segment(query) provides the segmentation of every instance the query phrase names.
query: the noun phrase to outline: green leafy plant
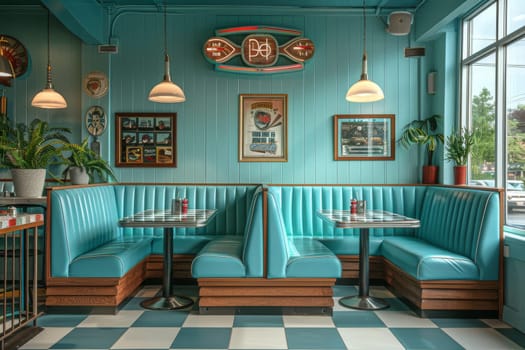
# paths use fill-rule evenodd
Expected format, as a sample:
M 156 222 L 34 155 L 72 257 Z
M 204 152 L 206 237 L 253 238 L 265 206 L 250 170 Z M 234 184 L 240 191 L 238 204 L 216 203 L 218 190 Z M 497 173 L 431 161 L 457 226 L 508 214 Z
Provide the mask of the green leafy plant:
M 470 132 L 467 128 L 461 128 L 460 130 L 456 131 L 448 136 L 446 142 L 446 159 L 454 162 L 458 166 L 463 166 L 467 164 L 468 158 L 471 153 L 472 153 L 473 147 L 476 141 L 475 133 L 474 131 Z
M 0 168 L 31 169 L 45 169 L 50 165 L 57 164 L 61 164 L 63 160 L 61 150 L 62 146 L 67 145 L 69 141 L 65 134 L 71 131 L 65 128 L 50 127 L 46 121 L 35 119 L 28 125 L 20 123 L 13 127 L 5 116 L 0 119 Z
M 65 158 L 65 162 L 66 167 L 63 171 L 62 175 L 65 180 L 70 169 L 73 167 L 83 168 L 89 176 L 91 182 L 95 182 L 95 175 L 104 181 L 107 181 L 108 177 L 116 181 L 116 177 L 113 171 L 107 162 L 103 159 L 88 146 L 88 138 L 85 138 L 81 144 L 69 143 L 62 148 L 65 153 L 70 152 L 70 155 Z
M 440 116 L 438 115 L 433 115 L 425 119 L 419 120 L 414 120 L 405 126 L 398 141 L 403 147 L 408 148 L 414 144 L 425 145 L 427 154 L 427 165 L 433 165 L 433 155 L 439 143 L 444 143 L 444 135 L 438 131 Z

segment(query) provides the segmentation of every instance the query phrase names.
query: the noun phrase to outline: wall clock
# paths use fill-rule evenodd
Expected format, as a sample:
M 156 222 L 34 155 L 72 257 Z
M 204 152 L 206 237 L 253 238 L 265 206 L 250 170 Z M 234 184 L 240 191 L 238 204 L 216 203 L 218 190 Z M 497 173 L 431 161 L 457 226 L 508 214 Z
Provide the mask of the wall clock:
M 19 41 L 15 38 L 8 35 L 0 34 L 0 44 L 1 54 L 9 60 L 13 68 L 14 72 L 14 77 L 16 78 L 24 75 L 27 71 L 29 63 L 29 55 L 24 45 Z M 0 83 L 7 86 L 10 86 L 10 82 L 12 78 L 0 78 Z
M 93 106 L 88 109 L 85 117 L 86 127 L 89 133 L 94 136 L 98 136 L 102 134 L 105 130 L 107 126 L 105 113 L 102 107 L 98 106 Z

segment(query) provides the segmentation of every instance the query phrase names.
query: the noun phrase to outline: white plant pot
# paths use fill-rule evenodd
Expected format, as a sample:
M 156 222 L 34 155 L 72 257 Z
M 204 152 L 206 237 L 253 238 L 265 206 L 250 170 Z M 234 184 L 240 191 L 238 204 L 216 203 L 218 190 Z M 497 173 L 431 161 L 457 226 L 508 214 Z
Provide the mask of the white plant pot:
M 15 193 L 17 197 L 41 197 L 43 194 L 46 176 L 46 169 L 11 169 L 11 173 L 13 181 Z
M 85 168 L 79 167 L 71 167 L 69 170 L 70 179 L 72 184 L 75 185 L 89 184 L 89 176 Z

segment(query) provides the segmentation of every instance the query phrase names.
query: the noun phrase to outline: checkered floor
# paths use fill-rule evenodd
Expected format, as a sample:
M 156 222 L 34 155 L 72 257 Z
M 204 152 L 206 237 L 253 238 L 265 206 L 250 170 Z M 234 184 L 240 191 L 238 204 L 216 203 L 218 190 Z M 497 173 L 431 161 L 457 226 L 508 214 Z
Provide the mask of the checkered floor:
M 337 299 L 358 292 L 354 286 L 335 286 L 334 291 L 336 305 L 332 316 L 244 315 L 200 315 L 195 311 L 152 311 L 141 308 L 141 301 L 156 294 L 160 290 L 160 286 L 145 286 L 137 295 L 121 308 L 117 315 L 43 315 L 37 323 L 45 329 L 20 349 L 237 349 L 382 349 L 477 349 L 525 349 L 525 335 L 496 319 L 427 319 L 419 318 L 383 287 L 372 287 L 371 294 L 378 297 L 386 298 L 391 305 L 388 309 L 374 312 L 350 310 L 339 305 Z M 198 294 L 196 286 L 183 286 L 175 289 L 177 293 L 194 297 Z

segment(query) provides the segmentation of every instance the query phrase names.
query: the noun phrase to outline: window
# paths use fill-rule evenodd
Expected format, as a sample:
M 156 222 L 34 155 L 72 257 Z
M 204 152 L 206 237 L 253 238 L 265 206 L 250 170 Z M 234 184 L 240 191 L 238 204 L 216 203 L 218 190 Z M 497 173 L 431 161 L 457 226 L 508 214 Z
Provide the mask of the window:
M 496 186 L 505 188 L 507 213 L 506 224 L 525 228 L 525 86 L 525 60 L 525 0 L 498 0 L 489 3 L 463 20 L 462 86 L 463 98 L 463 124 L 475 130 L 478 142 L 469 163 L 470 184 L 481 186 Z

